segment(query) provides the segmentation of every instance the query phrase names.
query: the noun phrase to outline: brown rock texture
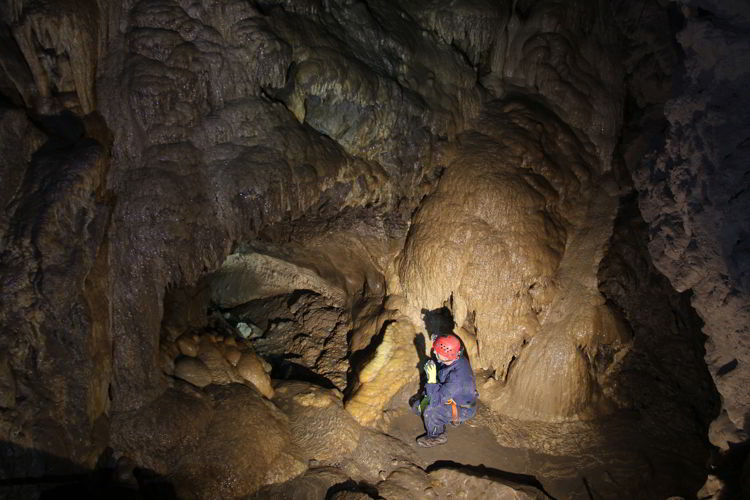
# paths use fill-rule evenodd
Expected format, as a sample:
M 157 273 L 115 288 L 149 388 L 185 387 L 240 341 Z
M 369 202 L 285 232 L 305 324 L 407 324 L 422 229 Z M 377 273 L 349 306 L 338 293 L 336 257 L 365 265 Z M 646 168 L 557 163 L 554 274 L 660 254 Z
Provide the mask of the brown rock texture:
M 211 399 L 187 387 L 168 389 L 157 400 L 140 409 L 118 414 L 111 425 L 115 431 L 112 436 L 112 443 L 122 454 L 140 465 L 160 474 L 169 474 L 186 454 L 196 446 L 209 427 L 212 417 L 212 403 Z
M 509 481 L 499 481 L 470 471 L 458 469 L 439 469 L 430 473 L 430 480 L 439 483 L 433 487 L 439 497 L 448 497 L 461 495 L 467 498 L 491 498 L 513 500 L 541 500 L 548 497 L 544 493 L 533 487 L 513 483 Z
M 482 401 L 503 417 L 541 424 L 572 424 L 624 411 L 643 416 L 642 426 L 672 425 L 694 457 L 706 457 L 710 441 L 725 450 L 747 438 L 750 377 L 748 279 L 748 105 L 750 9 L 741 0 L 600 1 L 370 0 L 199 0 L 9 0 L 0 4 L 0 439 L 7 447 L 0 477 L 36 487 L 28 478 L 79 474 L 118 460 L 124 471 L 145 467 L 173 482 L 180 497 L 199 498 L 276 495 L 327 496 L 445 494 L 432 482 L 459 483 L 478 496 L 526 495 L 456 469 L 427 472 L 404 443 L 378 432 L 418 383 L 420 363 L 430 348 L 424 312 L 446 308 L 479 376 Z M 544 447 L 542 434 L 525 441 Z
M 285 450 L 290 439 L 288 418 L 273 405 L 265 400 L 256 392 L 242 385 L 232 384 L 223 386 L 212 386 L 208 392 L 212 401 L 211 418 L 195 445 L 188 450 L 183 450 L 177 465 L 172 471 L 170 477 L 174 482 L 179 498 L 221 498 L 236 497 L 253 493 L 269 482 L 281 482 L 301 474 L 307 466 L 298 460 L 287 459 Z M 272 470 L 274 475 L 267 475 Z
M 678 291 L 693 290 L 692 304 L 705 322 L 704 332 L 709 336 L 706 346 L 706 360 L 717 387 L 724 399 L 723 408 L 738 429 L 746 428 L 748 405 L 750 401 L 750 368 L 747 361 L 747 343 L 750 305 L 747 298 L 748 282 L 748 218 L 739 214 L 747 213 L 750 201 L 747 191 L 747 170 L 744 158 L 749 124 L 746 114 L 736 112 L 747 107 L 748 99 L 743 90 L 750 79 L 748 71 L 748 40 L 734 35 L 732 25 L 746 26 L 750 19 L 750 10 L 740 2 L 723 3 L 709 1 L 687 3 L 685 24 L 676 39 L 685 53 L 684 71 L 680 76 L 681 93 L 665 103 L 664 113 L 668 126 L 662 147 L 651 151 L 635 172 L 634 179 L 640 194 L 640 207 L 651 228 L 649 248 L 656 267 L 667 276 Z M 724 19 L 730 24 L 715 23 L 698 14 L 699 9 L 718 19 Z M 714 444 L 727 447 L 726 440 Z
M 343 408 L 342 401 L 337 393 L 313 385 L 296 382 L 287 382 L 277 387 L 274 401 L 289 418 L 292 441 L 298 448 L 301 454 L 311 460 L 321 462 L 338 463 L 355 449 L 359 443 L 361 429 L 359 425 Z

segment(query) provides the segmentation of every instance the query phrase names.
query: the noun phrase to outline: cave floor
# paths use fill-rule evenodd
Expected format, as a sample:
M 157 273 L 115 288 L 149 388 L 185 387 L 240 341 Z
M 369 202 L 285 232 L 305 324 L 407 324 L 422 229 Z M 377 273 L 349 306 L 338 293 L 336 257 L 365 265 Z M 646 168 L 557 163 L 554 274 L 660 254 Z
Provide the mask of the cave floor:
M 501 419 L 488 408 L 480 403 L 477 416 L 473 421 L 454 427 L 447 427 L 448 442 L 444 445 L 424 449 L 416 445 L 415 438 L 425 432 L 420 418 L 406 411 L 390 420 L 389 434 L 409 444 L 429 470 L 433 468 L 458 466 L 501 481 L 531 485 L 541 489 L 550 497 L 558 500 L 599 499 L 663 499 L 674 495 L 693 496 L 700 485 L 694 481 L 684 481 L 689 474 L 678 447 L 667 449 L 654 443 L 654 437 L 636 425 L 632 415 L 622 415 L 602 425 L 577 426 L 513 422 Z M 539 438 L 549 443 L 550 453 L 539 453 L 531 449 L 545 449 Z M 538 441 L 532 444 L 529 436 Z

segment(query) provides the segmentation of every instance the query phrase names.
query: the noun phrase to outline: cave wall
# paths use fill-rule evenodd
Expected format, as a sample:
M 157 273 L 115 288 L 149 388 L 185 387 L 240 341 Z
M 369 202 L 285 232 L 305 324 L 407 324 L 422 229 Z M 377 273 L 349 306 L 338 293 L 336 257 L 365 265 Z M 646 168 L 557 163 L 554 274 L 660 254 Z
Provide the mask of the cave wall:
M 743 110 L 747 108 L 747 37 L 742 34 L 750 21 L 750 12 L 744 2 L 680 1 L 670 5 L 670 12 L 652 6 L 630 14 L 631 58 L 627 63 L 631 124 L 625 127 L 624 156 L 639 194 L 639 207 L 649 227 L 649 250 L 656 268 L 667 277 L 678 292 L 690 292 L 692 304 L 704 323 L 703 332 L 707 335 L 705 359 L 723 402 L 723 411 L 732 424 L 723 426 L 711 435 L 713 443 L 723 448 L 744 440 L 748 406 L 747 327 L 748 323 L 746 238 L 747 228 L 748 181 L 746 164 L 747 114 Z M 666 35 L 662 27 L 667 23 L 673 27 L 675 38 Z
M 433 168 L 432 145 L 452 136 L 480 107 L 472 68 L 457 54 L 385 1 L 353 10 L 326 3 L 169 2 L 91 2 L 64 3 L 14 2 L 3 5 L 3 87 L 5 95 L 3 150 L 11 152 L 3 166 L 3 283 L 3 320 L 10 334 L 3 337 L 4 365 L 4 439 L 92 467 L 106 440 L 106 419 L 112 414 L 144 406 L 164 391 L 168 383 L 159 363 L 159 334 L 166 287 L 191 283 L 219 266 L 234 247 L 276 222 L 298 218 L 304 213 L 337 214 L 343 207 L 373 205 L 386 209 L 421 193 L 417 187 Z M 44 142 L 54 142 L 55 148 L 40 148 Z
M 748 399 L 743 345 L 746 326 L 745 214 L 744 115 L 729 112 L 743 102 L 744 10 L 712 2 L 680 2 L 671 19 L 657 2 L 622 15 L 636 22 L 631 46 L 624 50 L 607 2 L 409 2 L 400 7 L 385 1 L 143 1 L 18 2 L 0 6 L 0 109 L 2 277 L 0 391 L 2 439 L 91 467 L 108 441 L 109 418 L 158 402 L 172 382 L 161 370 L 159 347 L 166 288 L 191 285 L 218 268 L 237 249 L 258 251 L 302 265 L 349 295 L 367 282 L 376 296 L 391 293 L 384 315 L 353 325 L 352 352 L 366 348 L 385 321 L 401 322 L 385 332 L 386 344 L 361 374 L 360 394 L 369 394 L 359 422 L 372 423 L 398 387 L 390 383 L 417 359 L 412 340 L 420 326 L 420 307 L 441 307 L 453 297 L 458 325 L 470 328 L 479 366 L 495 371 L 496 408 L 521 417 L 552 420 L 585 416 L 606 389 L 608 371 L 595 372 L 600 344 L 624 350 L 630 340 L 600 293 L 597 273 L 615 223 L 624 175 L 635 183 L 655 265 L 678 291 L 689 291 L 709 337 L 706 358 L 731 420 L 741 428 Z M 366 237 L 321 223 L 312 226 L 319 234 L 296 234 L 296 220 L 335 221 L 348 210 L 372 210 L 381 222 L 394 212 L 407 221 L 424 197 L 408 231 L 366 230 Z M 317 247 L 322 255 L 373 261 L 339 275 L 304 251 L 292 255 L 279 249 L 292 240 L 300 250 Z M 612 170 L 627 99 L 635 99 L 640 112 L 626 119 L 623 151 L 629 174 Z M 577 390 L 552 403 L 541 382 L 563 372 Z M 44 461 L 29 459 L 15 473 L 44 473 Z M 350 253 L 331 249 L 362 244 L 378 251 Z M 647 31 L 677 22 L 677 48 L 669 30 Z M 450 270 L 451 281 L 431 274 L 434 265 Z M 570 360 L 556 367 L 547 362 L 558 353 Z M 657 51 L 636 43 L 658 38 Z

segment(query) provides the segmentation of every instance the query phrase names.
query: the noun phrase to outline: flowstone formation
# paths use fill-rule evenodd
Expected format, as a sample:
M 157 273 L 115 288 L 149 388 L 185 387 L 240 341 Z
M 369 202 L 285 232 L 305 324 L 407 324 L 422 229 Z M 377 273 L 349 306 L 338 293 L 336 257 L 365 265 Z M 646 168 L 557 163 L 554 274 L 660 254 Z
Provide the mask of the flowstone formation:
M 708 439 L 725 451 L 701 495 L 738 491 L 747 406 L 747 235 L 746 118 L 730 109 L 746 102 L 747 6 L 704 0 L 663 2 L 432 0 L 126 0 L 13 0 L 0 4 L 0 324 L 0 479 L 11 497 L 93 488 L 174 494 L 182 498 L 395 498 L 475 496 L 543 497 L 542 486 L 553 483 L 557 497 L 593 491 L 605 497 L 693 495 L 707 477 Z M 505 473 L 420 454 L 410 439 L 396 438 L 408 398 L 420 389 L 435 311 L 461 339 L 478 378 L 485 452 L 494 457 L 502 445 L 561 460 L 559 469 L 524 470 L 513 482 Z M 612 476 L 639 491 L 617 487 Z

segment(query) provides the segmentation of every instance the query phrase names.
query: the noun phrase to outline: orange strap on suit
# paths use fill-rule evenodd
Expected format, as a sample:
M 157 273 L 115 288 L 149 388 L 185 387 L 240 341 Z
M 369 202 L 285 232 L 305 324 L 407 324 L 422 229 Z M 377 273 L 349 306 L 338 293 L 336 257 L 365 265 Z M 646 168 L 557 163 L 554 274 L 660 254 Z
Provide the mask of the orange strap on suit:
M 448 399 L 444 404 L 449 405 L 451 405 L 452 415 L 452 421 L 454 425 L 458 425 L 460 422 L 459 423 L 458 409 L 457 404 L 452 399 Z

